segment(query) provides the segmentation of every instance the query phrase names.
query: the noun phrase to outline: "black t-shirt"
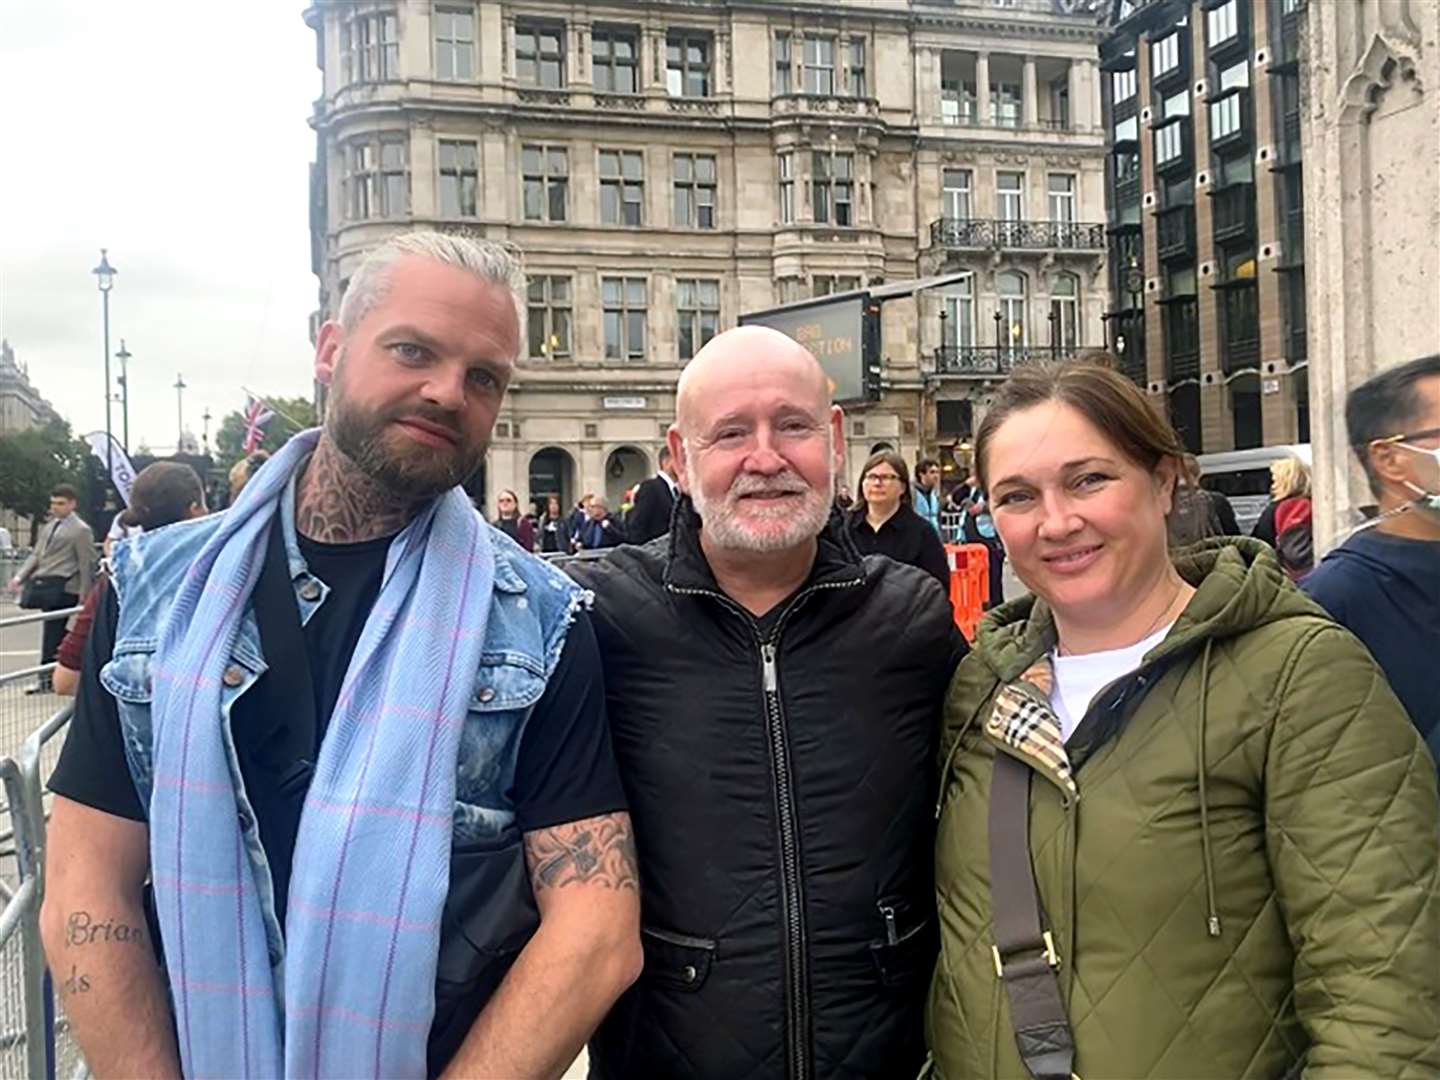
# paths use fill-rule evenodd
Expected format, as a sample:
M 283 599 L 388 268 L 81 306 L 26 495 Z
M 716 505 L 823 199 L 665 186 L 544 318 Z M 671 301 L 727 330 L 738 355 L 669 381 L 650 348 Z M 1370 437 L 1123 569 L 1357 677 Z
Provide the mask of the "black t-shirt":
M 393 536 L 350 544 L 323 543 L 297 535 L 299 548 L 311 574 L 327 584 L 330 590 L 324 602 L 312 614 L 303 632 L 321 738 L 328 718 L 332 714 L 350 661 L 370 611 L 380 592 L 386 559 Z
M 559 661 L 522 734 L 512 791 L 508 792 L 522 832 L 626 809 L 626 802 L 612 753 L 606 715 L 601 662 L 595 634 L 588 615 L 580 611 L 569 630 Z M 112 654 L 119 609 L 113 590 L 106 590 L 88 643 L 77 694 L 75 715 L 49 786 L 57 794 L 110 814 L 138 821 L 146 820 L 126 764 L 116 703 L 97 676 Z M 318 718 L 329 718 L 351 655 L 379 590 L 388 541 L 352 545 L 354 552 L 338 552 L 335 545 L 301 542 L 311 572 L 332 589 L 303 629 Z M 253 727 L 237 722 L 233 728 L 244 766 L 244 740 Z M 290 850 L 276 851 L 261 831 L 272 864 L 282 857 L 288 870 Z M 262 675 L 244 697 L 258 693 L 265 678 L 276 678 L 274 668 Z M 295 690 L 293 686 L 269 687 L 271 700 Z M 325 728 L 322 719 L 317 725 L 316 748 Z

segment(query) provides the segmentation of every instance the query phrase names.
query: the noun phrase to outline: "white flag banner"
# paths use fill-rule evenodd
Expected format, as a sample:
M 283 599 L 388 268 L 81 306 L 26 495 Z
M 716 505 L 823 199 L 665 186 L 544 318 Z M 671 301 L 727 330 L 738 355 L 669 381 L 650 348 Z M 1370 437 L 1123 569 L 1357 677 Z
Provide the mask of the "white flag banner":
M 85 441 L 93 453 L 102 464 L 107 463 L 107 439 L 109 448 L 108 459 L 110 464 L 112 481 L 123 503 L 128 507 L 130 503 L 130 495 L 135 476 L 135 471 L 125 451 L 113 436 L 97 430 L 85 436 Z

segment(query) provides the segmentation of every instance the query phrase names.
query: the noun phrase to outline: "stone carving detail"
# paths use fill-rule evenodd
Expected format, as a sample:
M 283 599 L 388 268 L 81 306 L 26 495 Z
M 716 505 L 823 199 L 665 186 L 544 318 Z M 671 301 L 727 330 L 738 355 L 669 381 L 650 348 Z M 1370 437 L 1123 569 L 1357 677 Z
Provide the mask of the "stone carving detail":
M 639 95 L 619 94 L 605 94 L 597 93 L 594 97 L 595 108 L 613 111 L 643 111 L 646 107 L 646 101 L 644 97 Z
M 707 99 L 689 98 L 669 98 L 668 103 L 671 112 L 680 113 L 693 113 L 716 116 L 720 115 L 720 107 L 719 102 Z
M 517 100 L 523 104 L 530 104 L 568 106 L 570 102 L 570 95 L 567 91 L 539 88 L 519 88 L 517 92 Z
M 1408 85 L 1417 97 L 1423 93 L 1424 88 L 1416 70 L 1416 63 L 1421 51 L 1421 35 L 1412 17 L 1411 0 L 1380 0 L 1378 7 L 1380 30 L 1373 37 L 1343 85 L 1340 96 L 1341 123 L 1364 120 L 1377 107 L 1380 96 L 1399 82 Z

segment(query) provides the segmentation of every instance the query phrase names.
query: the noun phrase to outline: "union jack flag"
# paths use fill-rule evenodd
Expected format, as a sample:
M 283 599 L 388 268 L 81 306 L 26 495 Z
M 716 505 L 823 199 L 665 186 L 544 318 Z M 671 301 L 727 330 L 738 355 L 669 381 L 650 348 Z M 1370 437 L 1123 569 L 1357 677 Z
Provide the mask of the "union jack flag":
M 258 448 L 264 436 L 264 427 L 273 417 L 273 412 L 267 408 L 261 400 L 251 395 L 247 395 L 247 405 L 243 415 L 245 424 L 245 439 L 242 451 L 248 455 Z

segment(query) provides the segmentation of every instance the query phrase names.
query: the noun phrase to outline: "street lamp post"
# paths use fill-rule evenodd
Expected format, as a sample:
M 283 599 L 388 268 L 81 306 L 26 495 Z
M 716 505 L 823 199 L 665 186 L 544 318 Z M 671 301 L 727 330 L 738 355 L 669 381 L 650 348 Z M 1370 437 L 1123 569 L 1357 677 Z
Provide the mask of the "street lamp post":
M 997 374 L 1003 370 L 1002 363 L 1002 358 L 1003 344 L 1001 336 L 1001 326 L 1003 319 L 1002 314 L 997 305 L 997 309 L 994 314 L 995 332 L 996 366 L 996 370 Z
M 947 346 L 946 332 L 948 315 L 943 303 L 939 312 L 940 334 L 939 347 L 937 351 L 937 370 L 943 369 L 945 353 Z
M 187 386 L 183 380 L 183 374 L 177 373 L 177 380 L 173 387 L 177 392 L 177 454 L 182 449 L 184 428 L 183 423 L 183 393 Z
M 112 401 L 110 367 L 109 330 L 109 296 L 117 271 L 108 263 L 107 249 L 101 248 L 101 262 L 91 271 L 97 278 L 97 284 L 102 297 L 103 324 L 104 390 L 107 441 L 106 446 L 106 483 L 111 485 L 113 472 Z
M 1050 328 L 1050 348 L 1052 361 L 1058 362 L 1060 355 L 1059 344 L 1057 332 L 1058 314 L 1053 306 L 1048 316 L 1048 320 Z
M 127 350 L 125 339 L 121 338 L 121 349 L 115 354 L 121 365 L 121 372 L 118 379 L 121 387 L 122 419 L 122 445 L 127 457 L 129 453 L 128 432 L 128 360 L 132 355 Z

